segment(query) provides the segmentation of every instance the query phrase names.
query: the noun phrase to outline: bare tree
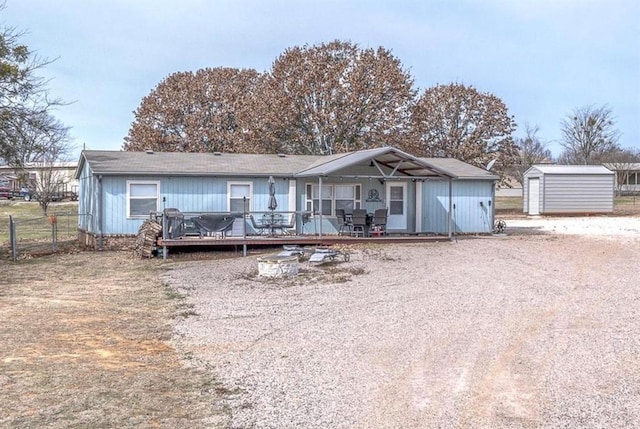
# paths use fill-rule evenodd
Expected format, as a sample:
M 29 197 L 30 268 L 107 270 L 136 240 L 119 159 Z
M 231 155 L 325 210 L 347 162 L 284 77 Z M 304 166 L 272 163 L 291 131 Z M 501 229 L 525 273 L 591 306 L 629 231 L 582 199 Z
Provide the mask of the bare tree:
M 37 75 L 37 71 L 51 63 L 51 61 L 39 57 L 31 52 L 27 46 L 20 43 L 20 38 L 24 35 L 13 28 L 0 27 L 0 158 L 10 165 L 19 166 L 23 161 L 21 147 L 16 139 L 21 132 L 23 127 L 37 128 L 43 115 L 47 115 L 52 107 L 63 104 L 59 99 L 51 99 L 48 92 L 47 81 L 43 78 Z M 3 1 L 0 5 L 0 16 L 6 6 Z
M 36 180 L 30 183 L 31 189 L 35 195 L 42 210 L 46 214 L 51 202 L 56 200 L 62 196 L 61 192 L 66 191 L 67 177 L 60 173 L 59 164 L 68 160 L 73 148 L 69 134 L 69 129 L 50 115 L 42 115 L 38 127 L 32 128 L 24 127 L 22 137 L 24 142 L 23 146 L 32 149 L 23 154 L 24 163 L 20 165 L 24 173 L 27 163 L 37 168 L 38 174 Z
M 412 77 L 402 69 L 400 61 L 384 48 L 372 49 L 361 49 L 355 44 L 335 40 L 329 43 L 311 46 L 295 47 L 286 50 L 274 63 L 267 80 L 256 116 L 262 119 L 260 130 L 269 151 L 305 154 L 331 154 L 387 145 L 399 145 L 409 129 L 410 110 L 415 94 Z
M 518 158 L 518 150 L 511 136 L 515 128 L 513 117 L 508 115 L 508 109 L 501 99 L 489 93 L 480 93 L 475 88 L 453 83 L 446 85 L 440 85 L 426 90 L 418 100 L 412 115 L 415 137 L 405 146 L 408 150 L 421 156 L 440 157 L 452 157 L 484 168 L 491 160 L 496 160 L 493 171 L 505 179 L 507 168 L 515 163 Z
M 522 185 L 524 184 L 524 174 L 532 165 L 552 161 L 552 156 L 551 151 L 546 148 L 546 144 L 539 140 L 537 134 L 539 130 L 539 125 L 533 126 L 525 122 L 525 136 L 521 138 L 516 138 L 515 143 L 518 149 L 518 156 L 514 165 L 511 169 L 513 177 Z
M 564 147 L 564 151 L 560 158 L 561 163 L 578 164 L 590 164 L 599 163 L 604 154 L 619 151 L 618 140 L 621 134 L 615 126 L 615 122 L 611 110 L 606 106 L 599 107 L 585 106 L 576 109 L 561 122 L 563 140 L 560 144 Z
M 249 110 L 249 102 L 255 95 L 256 87 L 261 82 L 262 76 L 254 70 L 243 70 L 231 68 L 208 68 L 194 72 L 181 72 L 172 74 L 164 80 L 145 98 L 135 112 L 135 119 L 122 146 L 126 150 L 146 150 L 188 152 L 254 152 L 256 147 L 252 139 L 252 116 Z

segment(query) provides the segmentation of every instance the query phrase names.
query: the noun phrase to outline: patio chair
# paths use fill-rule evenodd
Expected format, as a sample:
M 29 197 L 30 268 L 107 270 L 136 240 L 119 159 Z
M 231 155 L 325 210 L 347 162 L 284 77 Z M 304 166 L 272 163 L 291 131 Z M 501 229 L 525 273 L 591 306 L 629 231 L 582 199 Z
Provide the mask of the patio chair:
M 353 227 L 351 235 L 356 237 L 360 236 L 365 237 L 367 234 L 367 215 L 366 210 L 362 209 L 354 209 L 352 217 L 352 223 Z
M 311 220 L 311 216 L 312 214 L 310 211 L 306 211 L 301 213 L 302 228 L 302 232 L 303 234 L 307 232 L 306 228 L 307 222 L 308 224 Z
M 347 215 L 343 209 L 336 209 L 336 217 L 339 224 L 339 235 L 343 235 L 343 234 L 347 228 L 351 236 L 353 229 L 352 217 L 351 215 Z
M 376 209 L 374 213 L 371 228 L 371 235 L 387 235 L 386 229 L 388 208 L 384 208 L 382 209 Z
M 267 230 L 272 226 L 268 223 L 261 222 L 257 222 L 253 215 L 249 215 L 248 217 L 250 221 L 251 225 L 255 232 L 259 235 L 263 235 L 265 231 L 266 230 Z
M 165 219 L 166 219 L 165 224 L 167 229 L 166 233 L 166 237 L 170 239 L 174 239 L 183 236 L 185 233 L 184 215 L 176 208 L 165 208 L 163 212 Z
M 288 220 L 285 222 L 283 217 L 281 216 L 279 220 L 272 225 L 272 230 L 280 230 L 283 235 L 289 234 L 289 230 L 294 228 L 296 223 L 296 214 L 294 213 L 289 216 Z

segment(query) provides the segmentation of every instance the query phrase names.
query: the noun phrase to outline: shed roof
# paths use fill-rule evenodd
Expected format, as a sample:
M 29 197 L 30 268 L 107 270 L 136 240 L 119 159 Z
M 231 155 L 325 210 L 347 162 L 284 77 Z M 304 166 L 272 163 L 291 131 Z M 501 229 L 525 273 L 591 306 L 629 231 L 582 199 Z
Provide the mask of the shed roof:
M 536 170 L 544 174 L 580 175 L 610 175 L 614 174 L 612 171 L 601 165 L 534 165 L 524 173 L 526 176 L 531 170 Z

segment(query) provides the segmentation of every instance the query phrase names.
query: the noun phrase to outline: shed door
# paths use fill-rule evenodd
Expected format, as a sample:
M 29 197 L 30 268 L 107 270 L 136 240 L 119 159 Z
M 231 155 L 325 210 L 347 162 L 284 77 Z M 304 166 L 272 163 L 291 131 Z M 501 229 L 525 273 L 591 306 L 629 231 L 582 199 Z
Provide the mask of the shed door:
M 529 192 L 528 199 L 528 215 L 536 215 L 540 214 L 540 189 L 539 178 L 529 178 L 528 188 Z

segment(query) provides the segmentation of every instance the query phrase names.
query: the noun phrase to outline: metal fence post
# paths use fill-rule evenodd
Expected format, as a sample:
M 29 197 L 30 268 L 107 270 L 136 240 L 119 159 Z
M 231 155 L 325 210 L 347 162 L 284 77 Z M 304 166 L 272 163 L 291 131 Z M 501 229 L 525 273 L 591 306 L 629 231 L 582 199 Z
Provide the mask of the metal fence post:
M 9 219 L 9 227 L 10 243 L 12 258 L 13 262 L 17 260 L 17 249 L 16 230 L 15 221 L 14 221 L 12 216 L 10 214 Z
M 52 251 L 55 252 L 57 251 L 57 216 L 54 214 L 49 217 L 50 222 L 52 227 Z
M 58 248 L 57 243 L 57 235 L 58 231 L 57 222 L 53 224 L 53 235 L 54 233 L 53 240 L 53 251 L 56 252 L 57 252 Z

